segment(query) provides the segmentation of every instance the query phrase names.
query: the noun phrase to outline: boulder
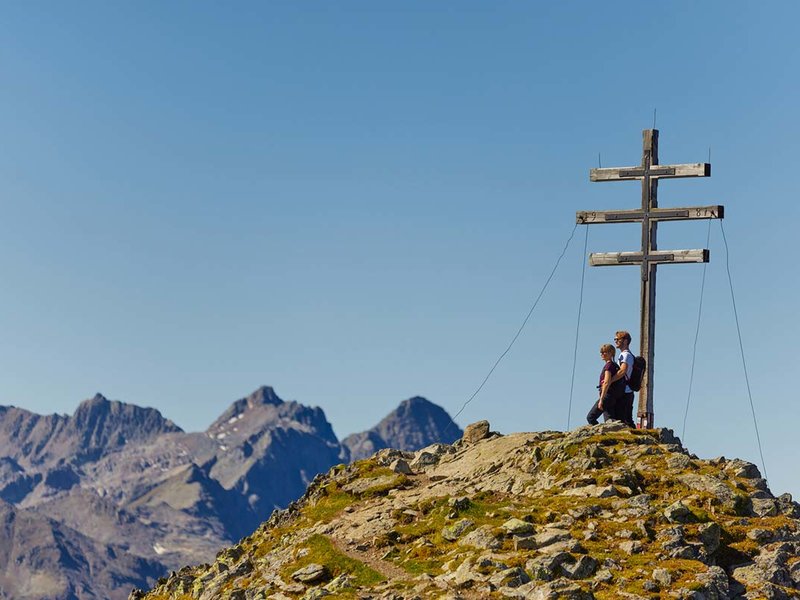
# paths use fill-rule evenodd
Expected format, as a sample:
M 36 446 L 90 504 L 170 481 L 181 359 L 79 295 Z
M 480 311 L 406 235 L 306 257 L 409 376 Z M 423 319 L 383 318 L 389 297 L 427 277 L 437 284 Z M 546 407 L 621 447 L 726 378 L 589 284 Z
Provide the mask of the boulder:
M 462 519 L 451 525 L 443 528 L 441 534 L 444 539 L 452 542 L 458 539 L 470 528 L 474 526 L 474 522 L 468 519 Z
M 462 437 L 462 441 L 467 444 L 473 444 L 488 437 L 490 434 L 490 423 L 486 420 L 482 420 L 471 424 L 466 427 Z
M 311 584 L 319 582 L 329 577 L 329 570 L 323 565 L 315 563 L 312 563 L 292 573 L 291 577 L 295 580 L 307 584 Z
M 574 563 L 565 562 L 560 565 L 561 569 L 567 578 L 574 580 L 584 579 L 590 577 L 595 571 L 597 567 L 597 561 L 589 555 L 583 555 Z
M 500 548 L 503 545 L 493 532 L 491 527 L 485 525 L 477 528 L 459 540 L 460 545 L 470 546 L 482 549 L 492 550 Z
M 692 518 L 692 514 L 689 508 L 680 501 L 678 501 L 668 506 L 664 511 L 664 515 L 670 523 L 688 523 Z
M 510 535 L 523 535 L 532 533 L 535 530 L 532 524 L 517 518 L 512 518 L 505 522 L 501 527 Z

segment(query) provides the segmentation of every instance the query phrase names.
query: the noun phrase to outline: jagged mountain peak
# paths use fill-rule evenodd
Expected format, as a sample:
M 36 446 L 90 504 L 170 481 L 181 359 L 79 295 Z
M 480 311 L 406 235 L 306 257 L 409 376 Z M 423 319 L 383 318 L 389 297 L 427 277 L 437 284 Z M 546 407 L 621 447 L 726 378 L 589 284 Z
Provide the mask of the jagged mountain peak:
M 211 431 L 216 429 L 235 418 L 239 418 L 246 413 L 256 411 L 263 407 L 279 407 L 286 404 L 276 393 L 271 386 L 261 386 L 247 396 L 234 401 L 215 421 L 207 430 Z M 272 411 L 268 414 L 275 414 Z
M 271 404 L 272 405 L 279 405 L 285 403 L 275 392 L 271 386 L 261 386 L 246 398 L 248 408 L 249 407 L 253 407 L 259 405 Z
M 24 468 L 33 467 L 37 469 L 62 463 L 66 460 L 78 464 L 96 460 L 107 453 L 118 449 L 132 441 L 141 442 L 150 440 L 163 433 L 183 431 L 176 425 L 162 416 L 158 410 L 109 400 L 100 393 L 80 403 L 72 416 L 54 415 L 43 416 L 20 409 L 10 408 L 0 415 L 0 455 L 15 458 Z
M 92 397 L 80 403 L 70 420 L 70 428 L 82 434 L 86 441 L 91 441 L 94 446 L 101 445 L 117 436 L 114 445 L 121 444 L 128 440 L 142 440 L 161 433 L 174 432 L 182 432 L 181 428 L 165 417 L 156 409 L 122 402 L 117 400 L 110 400 L 98 392 Z
M 338 445 L 338 441 L 322 409 L 318 407 L 312 407 L 293 401 L 286 402 L 280 398 L 271 386 L 261 386 L 251 394 L 232 403 L 214 422 L 207 430 L 208 435 L 217 438 L 223 436 L 227 439 L 236 438 L 243 439 L 255 433 L 259 434 L 274 427 L 297 428 L 320 437 L 330 444 Z
M 462 431 L 443 408 L 421 396 L 415 396 L 403 401 L 374 427 L 369 430 L 346 437 L 341 443 L 349 450 L 351 460 L 358 460 L 366 457 L 383 448 L 393 448 L 401 450 L 415 450 L 434 443 L 451 443 L 462 435 Z
M 157 409 L 149 407 L 144 407 L 134 404 L 110 399 L 98 392 L 90 398 L 83 400 L 78 406 L 72 417 L 76 417 L 88 414 L 133 414 L 150 415 L 164 422 L 168 428 L 180 430 L 172 421 L 163 417 Z
M 422 396 L 414 396 L 402 401 L 395 412 L 420 410 L 436 406 L 436 405 Z
M 425 398 L 421 396 L 414 396 L 401 402 L 398 407 L 383 419 L 383 421 L 389 421 L 395 418 L 425 418 L 429 415 L 440 415 L 445 412 L 441 407 Z

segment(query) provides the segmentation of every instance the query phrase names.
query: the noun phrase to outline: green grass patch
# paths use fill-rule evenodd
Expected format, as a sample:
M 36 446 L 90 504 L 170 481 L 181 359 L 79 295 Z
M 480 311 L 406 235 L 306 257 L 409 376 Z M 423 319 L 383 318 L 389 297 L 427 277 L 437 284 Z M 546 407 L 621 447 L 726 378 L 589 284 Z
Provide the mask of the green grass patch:
M 405 487 L 408 483 L 408 477 L 403 474 L 398 474 L 390 480 L 384 483 L 373 486 L 365 490 L 360 497 L 367 498 L 386 495 L 390 490 L 398 488 Z
M 355 503 L 356 499 L 354 496 L 341 490 L 336 483 L 332 483 L 325 487 L 325 495 L 318 500 L 313 506 L 305 506 L 302 512 L 304 517 L 314 523 L 321 522 L 329 522 L 347 507 Z
M 277 548 L 281 543 L 283 537 L 292 531 L 292 527 L 288 525 L 283 526 L 270 529 L 261 530 L 252 535 L 243 542 L 241 547 L 244 553 L 252 556 L 257 559 L 265 556 Z
M 432 576 L 436 576 L 442 573 L 441 567 L 443 563 L 439 560 L 431 559 L 421 559 L 411 558 L 400 563 L 400 566 L 411 575 L 416 576 L 427 574 Z
M 357 478 L 379 477 L 380 476 L 393 475 L 395 472 L 387 467 L 381 465 L 373 458 L 361 460 L 356 462 L 353 466 Z
M 306 555 L 286 565 L 280 570 L 280 574 L 284 581 L 292 582 L 291 575 L 296 571 L 312 563 L 321 564 L 328 568 L 332 579 L 344 573 L 354 578 L 354 585 L 369 587 L 385 581 L 384 577 L 379 573 L 360 561 L 347 556 L 337 550 L 328 537 L 318 534 L 314 534 L 301 546 L 309 550 Z

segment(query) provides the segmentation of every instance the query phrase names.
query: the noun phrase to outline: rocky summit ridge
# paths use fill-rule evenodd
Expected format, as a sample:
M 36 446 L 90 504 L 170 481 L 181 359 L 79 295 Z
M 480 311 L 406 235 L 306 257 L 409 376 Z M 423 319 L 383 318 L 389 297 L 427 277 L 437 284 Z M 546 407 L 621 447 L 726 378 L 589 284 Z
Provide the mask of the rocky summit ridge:
M 631 430 L 616 422 L 565 431 L 496 435 L 485 421 L 467 428 L 462 438 L 452 445 L 435 444 L 413 453 L 387 448 L 362 461 L 339 465 L 314 479 L 302 497 L 284 510 L 276 511 L 255 533 L 217 554 L 214 563 L 184 568 L 159 581 L 151 592 L 133 591 L 129 600 L 200 599 L 272 600 L 332 598 L 403 600 L 434 598 L 626 599 L 661 598 L 704 600 L 800 598 L 800 506 L 787 494 L 775 498 L 754 464 L 735 459 L 702 460 L 688 452 L 670 430 Z

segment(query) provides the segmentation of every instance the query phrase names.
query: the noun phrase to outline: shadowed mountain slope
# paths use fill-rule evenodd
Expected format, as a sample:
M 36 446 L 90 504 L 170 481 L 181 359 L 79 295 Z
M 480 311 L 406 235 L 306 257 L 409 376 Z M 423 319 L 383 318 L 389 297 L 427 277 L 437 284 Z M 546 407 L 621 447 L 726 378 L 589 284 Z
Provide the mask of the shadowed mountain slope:
M 164 571 L 165 567 L 158 562 L 130 555 L 118 546 L 100 543 L 58 522 L 28 510 L 15 508 L 0 500 L 0 598 L 19 600 L 46 598 L 84 600 L 102 598 L 109 600 L 118 600 L 127 597 L 131 587 L 154 582 Z M 96 590 L 103 590 L 99 596 Z
M 40 573 L 37 561 L 22 569 L 28 558 L 16 556 L 0 576 L 0 599 L 10 589 L 15 597 L 57 600 L 117 598 L 125 586 L 144 586 L 154 573 L 159 576 L 186 563 L 211 561 L 218 549 L 250 533 L 277 508 L 282 508 L 301 495 L 316 475 L 347 460 L 348 451 L 338 441 L 321 408 L 283 401 L 272 388 L 265 386 L 232 403 L 205 432 L 185 433 L 155 410 L 109 400 L 99 394 L 81 403 L 72 416 L 58 415 L 41 416 L 13 407 L 0 407 L 0 501 L 5 500 L 13 521 L 26 522 L 29 556 L 42 557 Z M 93 577 L 88 588 L 86 570 L 102 569 L 110 575 Z M 0 543 L 21 544 L 12 527 Z M 104 563 L 102 556 L 120 556 L 119 564 Z M 413 441 L 414 433 L 406 423 L 404 437 Z

